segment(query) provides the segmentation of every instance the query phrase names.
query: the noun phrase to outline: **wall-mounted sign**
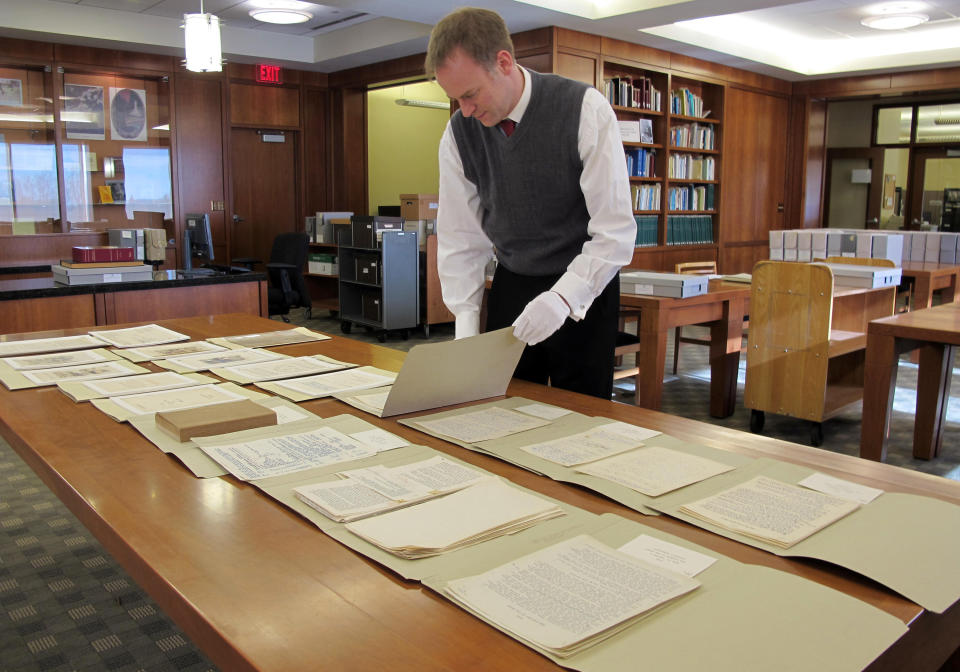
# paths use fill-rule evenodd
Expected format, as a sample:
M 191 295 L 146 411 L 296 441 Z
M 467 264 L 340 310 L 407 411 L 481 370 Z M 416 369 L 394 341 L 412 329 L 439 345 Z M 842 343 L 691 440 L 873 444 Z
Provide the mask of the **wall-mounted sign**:
M 280 66 L 265 64 L 256 64 L 256 81 L 260 83 L 281 84 L 282 82 L 282 71 Z

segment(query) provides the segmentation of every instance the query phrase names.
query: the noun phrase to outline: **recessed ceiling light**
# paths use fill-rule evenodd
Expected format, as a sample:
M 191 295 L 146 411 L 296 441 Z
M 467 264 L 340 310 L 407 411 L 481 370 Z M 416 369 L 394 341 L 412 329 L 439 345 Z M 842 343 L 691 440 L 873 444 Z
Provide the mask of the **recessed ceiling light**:
M 907 14 L 880 14 L 863 17 L 860 22 L 864 26 L 874 29 L 883 30 L 900 30 L 914 27 L 929 21 L 929 16 L 922 14 L 909 13 Z
M 291 9 L 277 8 L 262 8 L 252 10 L 248 13 L 251 17 L 259 21 L 276 24 L 293 24 L 306 22 L 314 17 L 308 12 Z

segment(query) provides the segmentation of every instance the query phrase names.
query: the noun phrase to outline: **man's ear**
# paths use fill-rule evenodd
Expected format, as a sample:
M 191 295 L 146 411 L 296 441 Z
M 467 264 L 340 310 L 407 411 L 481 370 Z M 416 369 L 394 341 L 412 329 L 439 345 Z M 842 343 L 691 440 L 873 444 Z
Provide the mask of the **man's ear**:
M 512 71 L 514 67 L 514 59 L 508 50 L 500 50 L 496 56 L 496 68 L 504 75 L 509 75 Z

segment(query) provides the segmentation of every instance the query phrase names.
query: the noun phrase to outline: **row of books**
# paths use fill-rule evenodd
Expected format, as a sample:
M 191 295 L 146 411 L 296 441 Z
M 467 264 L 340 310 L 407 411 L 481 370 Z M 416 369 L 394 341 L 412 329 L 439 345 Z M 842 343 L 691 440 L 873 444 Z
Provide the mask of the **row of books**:
M 655 150 L 644 148 L 630 148 L 625 150 L 628 173 L 631 177 L 655 177 Z
M 707 244 L 714 242 L 713 235 L 713 224 L 711 215 L 672 215 L 667 217 L 667 245 Z
M 708 185 L 690 185 L 670 187 L 668 194 L 668 204 L 670 210 L 714 210 L 715 184 Z
M 674 114 L 697 117 L 705 117 L 709 115 L 709 110 L 704 110 L 704 104 L 702 99 L 687 88 L 674 89 L 670 94 L 670 112 Z
M 670 127 L 670 143 L 672 147 L 703 149 L 711 150 L 715 149 L 716 136 L 714 127 L 711 125 L 703 125 L 694 123 Z
M 604 92 L 609 102 L 613 105 L 659 111 L 661 110 L 661 93 L 649 78 L 643 77 L 632 78 L 627 76 L 620 76 L 604 79 Z
M 635 215 L 635 219 L 637 226 L 637 231 L 635 245 L 637 247 L 657 246 L 658 242 L 658 215 Z
M 661 201 L 661 184 L 642 184 L 640 185 L 631 185 L 631 197 L 634 210 L 659 210 Z
M 670 154 L 668 174 L 670 178 L 681 179 L 715 180 L 716 158 L 683 154 Z

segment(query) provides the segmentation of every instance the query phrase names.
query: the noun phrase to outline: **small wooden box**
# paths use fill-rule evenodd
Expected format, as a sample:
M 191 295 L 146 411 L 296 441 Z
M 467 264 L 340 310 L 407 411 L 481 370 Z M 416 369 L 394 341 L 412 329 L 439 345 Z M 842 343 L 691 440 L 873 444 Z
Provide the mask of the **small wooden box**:
M 184 442 L 194 437 L 216 435 L 277 424 L 276 412 L 250 400 L 242 400 L 202 407 L 157 413 L 155 419 L 157 427 L 179 441 Z

